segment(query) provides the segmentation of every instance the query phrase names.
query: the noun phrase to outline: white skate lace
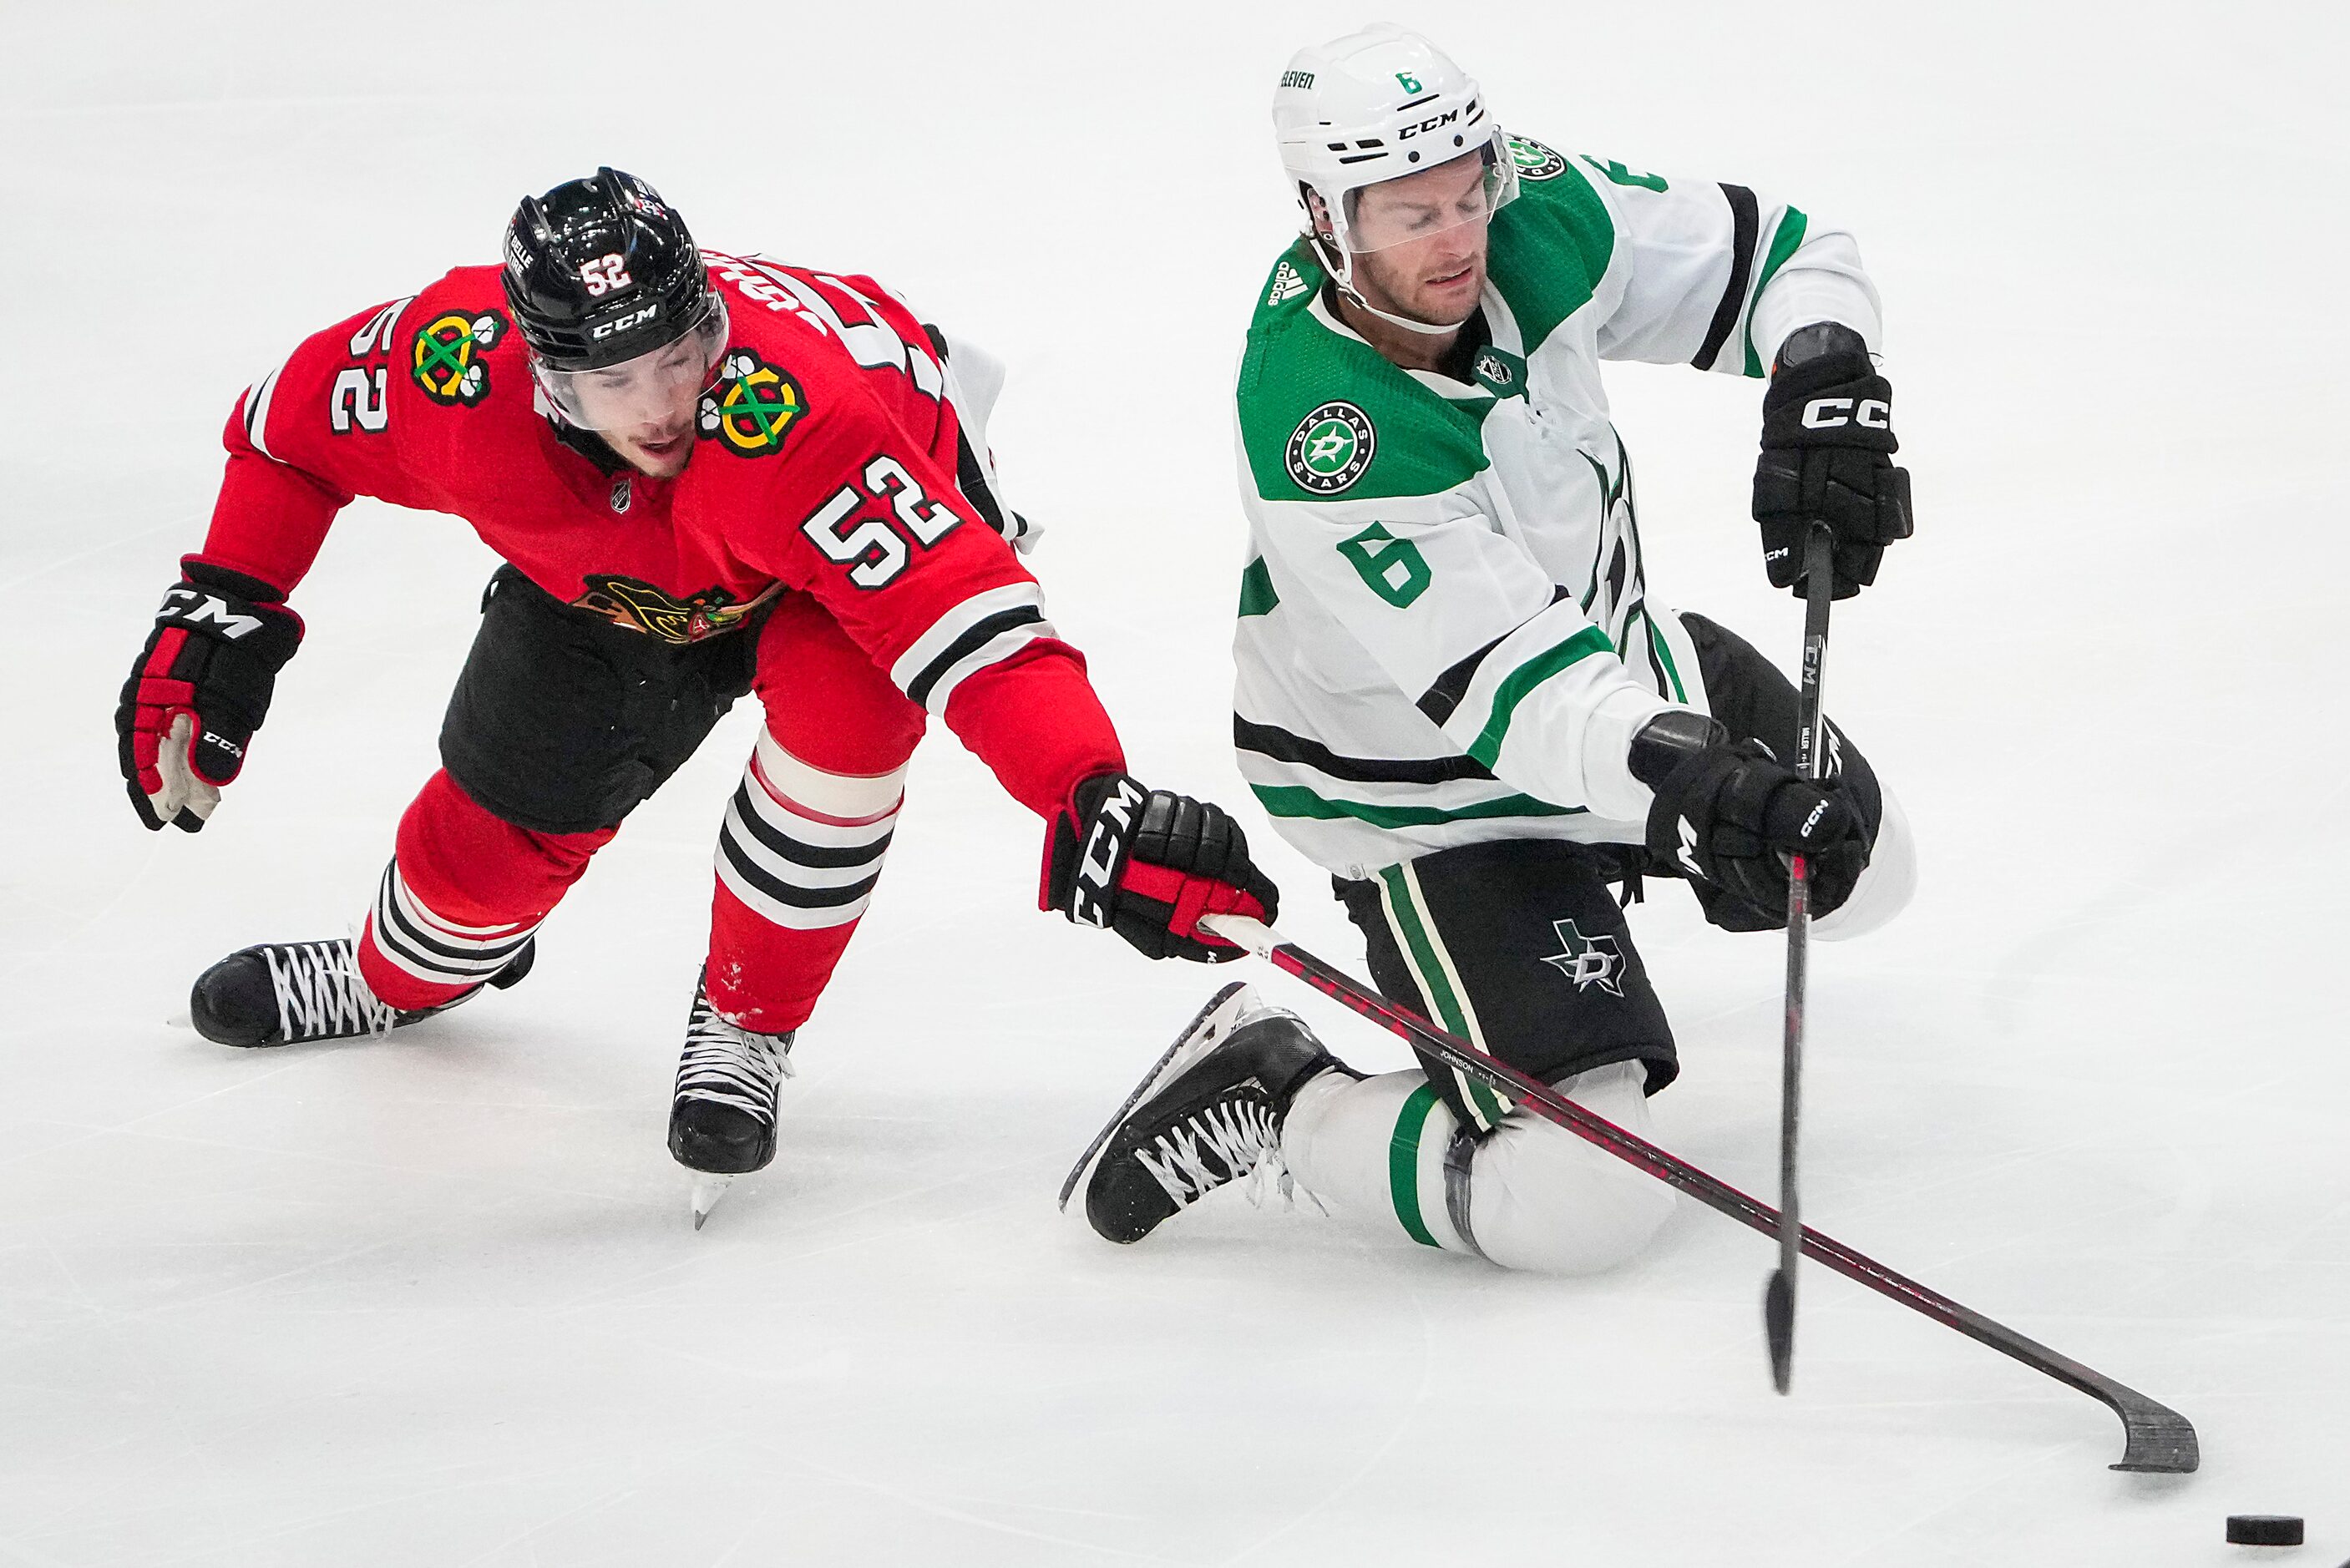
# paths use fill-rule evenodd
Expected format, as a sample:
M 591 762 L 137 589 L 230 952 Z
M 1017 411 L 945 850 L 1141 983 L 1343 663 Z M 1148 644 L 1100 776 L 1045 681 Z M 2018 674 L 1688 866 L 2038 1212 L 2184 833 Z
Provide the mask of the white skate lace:
M 353 943 L 338 940 L 303 943 L 265 945 L 262 950 L 270 975 L 283 1034 L 288 1043 L 389 1033 L 398 1020 L 398 1011 L 377 999 L 359 972 Z
M 1187 1206 L 1214 1189 L 1270 1166 L 1287 1178 L 1277 1151 L 1277 1128 L 1272 1107 L 1253 1096 L 1234 1096 L 1211 1105 L 1179 1122 L 1135 1151 L 1135 1158 L 1179 1206 Z
M 733 1106 L 770 1127 L 774 1123 L 780 1083 L 795 1074 L 788 1056 L 791 1034 L 771 1035 L 745 1030 L 725 1021 L 702 1000 L 696 1000 L 677 1077 L 676 1098 L 696 1098 Z

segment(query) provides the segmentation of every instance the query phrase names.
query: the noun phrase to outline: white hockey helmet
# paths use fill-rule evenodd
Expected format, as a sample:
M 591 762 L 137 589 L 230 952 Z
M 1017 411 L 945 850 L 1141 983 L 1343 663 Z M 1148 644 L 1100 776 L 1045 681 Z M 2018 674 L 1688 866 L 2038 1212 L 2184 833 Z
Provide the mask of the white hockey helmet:
M 1351 286 L 1352 256 L 1399 242 L 1357 232 L 1353 196 L 1364 188 L 1473 154 L 1485 162 L 1485 209 L 1496 209 L 1517 194 L 1515 166 L 1478 84 L 1429 40 L 1389 24 L 1376 24 L 1349 36 L 1300 50 L 1291 60 L 1274 98 L 1273 115 L 1282 161 L 1301 210 L 1302 227 L 1341 286 Z

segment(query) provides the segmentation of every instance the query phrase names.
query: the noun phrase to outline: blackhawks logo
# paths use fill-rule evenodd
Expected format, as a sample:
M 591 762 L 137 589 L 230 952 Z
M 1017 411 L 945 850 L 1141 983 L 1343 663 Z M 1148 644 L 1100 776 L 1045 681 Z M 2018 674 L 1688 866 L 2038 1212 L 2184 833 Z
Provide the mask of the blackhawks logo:
M 730 349 L 722 364 L 719 380 L 701 398 L 697 417 L 702 436 L 719 441 L 727 450 L 744 457 L 764 456 L 781 451 L 788 427 L 806 410 L 804 390 L 787 375 L 745 348 Z
M 411 358 L 413 379 L 429 398 L 442 404 L 476 405 L 489 393 L 488 369 L 481 356 L 502 340 L 507 329 L 506 319 L 493 309 L 473 317 L 456 312 L 441 316 L 419 329 L 412 341 Z
M 1539 182 L 1552 179 L 1566 171 L 1566 161 L 1563 156 L 1543 143 L 1518 135 L 1508 135 L 1506 140 L 1512 160 L 1520 180 Z
M 586 576 L 587 590 L 573 605 L 594 612 L 620 626 L 676 645 L 690 644 L 735 629 L 768 596 L 738 604 L 723 587 L 713 587 L 680 600 L 650 584 L 619 575 L 595 574 Z
M 1578 993 L 1595 984 L 1610 995 L 1623 997 L 1622 980 L 1624 959 L 1615 937 L 1604 934 L 1594 938 L 1585 937 L 1573 919 L 1553 921 L 1554 929 L 1565 950 L 1562 953 L 1546 957 L 1542 961 L 1557 968 L 1575 984 Z
M 1285 448 L 1287 472 L 1299 487 L 1315 495 L 1333 495 L 1353 485 L 1369 466 L 1376 449 L 1375 431 L 1366 412 L 1352 403 L 1341 400 L 1325 403 L 1308 413 L 1294 431 Z

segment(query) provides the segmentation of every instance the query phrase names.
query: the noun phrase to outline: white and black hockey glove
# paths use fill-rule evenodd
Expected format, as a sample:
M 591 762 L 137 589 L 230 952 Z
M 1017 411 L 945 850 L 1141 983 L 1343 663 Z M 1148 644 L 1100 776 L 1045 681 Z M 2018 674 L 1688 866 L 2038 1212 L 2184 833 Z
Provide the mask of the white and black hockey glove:
M 1646 828 L 1648 854 L 1689 878 L 1710 923 L 1731 930 L 1782 929 L 1786 924 L 1792 855 L 1805 856 L 1815 917 L 1843 905 L 1868 861 L 1868 846 L 1862 823 L 1835 783 L 1816 786 L 1783 763 L 1758 740 L 1731 742 L 1723 725 L 1692 711 L 1674 711 L 1650 721 L 1631 742 L 1630 771 L 1656 794 Z
M 248 745 L 269 708 L 276 674 L 297 649 L 305 628 L 299 617 L 283 604 L 283 592 L 245 574 L 192 555 L 182 559 L 182 580 L 167 592 L 148 639 L 121 693 L 116 717 L 120 764 L 132 805 L 149 830 L 170 825 L 192 833 L 201 830 L 219 799 L 219 790 L 240 773 Z
M 1198 927 L 1201 915 L 1230 912 L 1270 922 L 1278 911 L 1278 890 L 1249 857 L 1244 832 L 1220 806 L 1168 792 L 1150 791 L 1123 774 L 1103 774 L 1078 784 L 1070 810 L 1056 816 L 1047 835 L 1039 908 L 1062 911 L 1074 922 L 1112 929 L 1146 956 L 1221 963 L 1243 956 L 1243 950 Z
M 1826 522 L 1835 536 L 1833 596 L 1848 598 L 1874 581 L 1885 545 L 1913 533 L 1908 472 L 1891 460 L 1899 444 L 1890 426 L 1890 383 L 1877 370 L 1858 332 L 1836 323 L 1816 323 L 1791 334 L 1780 351 L 1763 402 L 1763 426 L 1753 493 L 1753 514 L 1760 524 L 1770 583 L 1804 594 L 1803 541 L 1812 521 Z

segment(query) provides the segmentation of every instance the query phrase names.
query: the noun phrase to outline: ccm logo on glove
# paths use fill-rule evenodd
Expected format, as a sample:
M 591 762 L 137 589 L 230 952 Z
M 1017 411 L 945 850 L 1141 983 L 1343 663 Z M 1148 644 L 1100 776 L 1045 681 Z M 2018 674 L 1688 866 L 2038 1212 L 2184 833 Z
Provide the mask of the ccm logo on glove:
M 1116 874 L 1134 826 L 1134 814 L 1146 799 L 1140 786 L 1130 777 L 1118 776 L 1096 809 L 1097 814 L 1079 864 L 1071 914 L 1073 921 L 1106 929 L 1111 924 L 1107 898 L 1114 888 Z
M 1269 878 L 1250 859 L 1243 829 L 1217 805 L 1164 791 L 1149 790 L 1124 774 L 1102 774 L 1078 784 L 1068 808 L 1055 815 L 1048 834 L 1040 887 L 1039 908 L 1062 910 L 1075 922 L 1112 929 L 1147 956 L 1220 962 L 1243 956 L 1242 950 L 1200 928 L 1199 919 L 1206 914 L 1239 914 L 1271 921 L 1278 909 L 1278 895 Z
M 276 674 L 296 649 L 304 631 L 300 618 L 284 605 L 284 593 L 272 585 L 195 555 L 183 558 L 182 580 L 167 590 L 146 642 L 123 688 L 116 716 L 120 769 L 134 809 L 150 830 L 172 825 L 190 833 L 200 830 L 219 801 L 220 788 L 236 777 L 270 703 Z
M 259 615 L 235 613 L 225 600 L 184 585 L 167 591 L 160 618 L 192 628 L 213 624 L 220 628 L 222 636 L 237 640 L 262 629 L 264 623 Z
M 1853 424 L 1874 430 L 1889 430 L 1890 410 L 1888 401 L 1877 399 L 1861 400 L 1856 411 L 1854 398 L 1827 398 L 1813 400 L 1806 405 L 1800 422 L 1808 429 L 1829 429 Z

